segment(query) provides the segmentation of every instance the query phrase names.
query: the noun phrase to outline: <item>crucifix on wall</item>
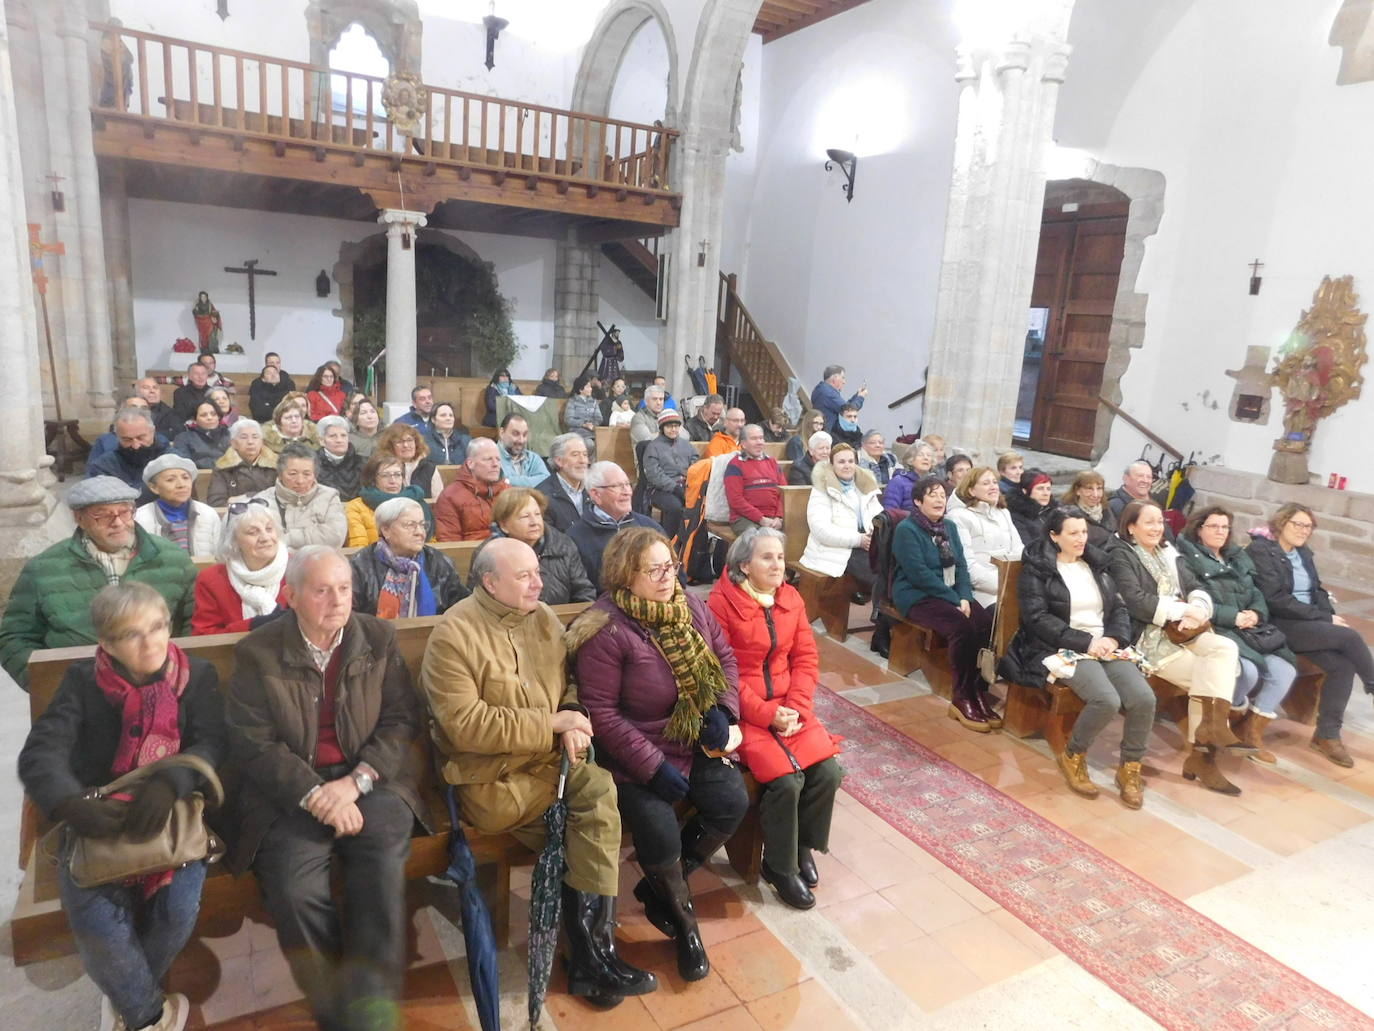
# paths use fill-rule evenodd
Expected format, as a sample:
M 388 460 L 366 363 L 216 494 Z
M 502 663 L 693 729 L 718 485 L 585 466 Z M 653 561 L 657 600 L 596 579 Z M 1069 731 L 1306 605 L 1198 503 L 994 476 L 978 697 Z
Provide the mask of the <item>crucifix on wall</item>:
M 242 267 L 224 267 L 225 272 L 240 274 L 246 274 L 248 278 L 248 294 L 250 314 L 250 339 L 255 339 L 256 322 L 255 313 L 255 276 L 277 276 L 277 271 L 262 269 L 257 267 L 259 259 L 245 260 Z

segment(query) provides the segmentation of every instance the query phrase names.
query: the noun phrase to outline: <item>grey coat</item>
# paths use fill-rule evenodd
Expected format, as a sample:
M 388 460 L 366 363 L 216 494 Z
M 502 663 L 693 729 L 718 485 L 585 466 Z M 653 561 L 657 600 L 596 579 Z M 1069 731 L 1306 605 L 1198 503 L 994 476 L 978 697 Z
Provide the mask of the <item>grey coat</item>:
M 684 483 L 688 469 L 699 457 L 696 450 L 688 440 L 680 434 L 676 440 L 670 440 L 661 433 L 646 444 L 643 454 L 643 473 L 650 487 L 654 490 L 672 492 Z

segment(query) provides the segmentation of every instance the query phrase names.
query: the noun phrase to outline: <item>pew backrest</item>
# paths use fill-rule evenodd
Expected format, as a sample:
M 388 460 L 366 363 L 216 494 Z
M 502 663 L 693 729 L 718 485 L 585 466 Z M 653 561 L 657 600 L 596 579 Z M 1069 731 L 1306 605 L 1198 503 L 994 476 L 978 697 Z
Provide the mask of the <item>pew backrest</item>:
M 446 555 L 454 565 L 461 579 L 466 582 L 474 554 L 483 541 L 464 541 L 438 542 L 430 541 L 428 545 Z M 198 555 L 191 558 L 198 570 L 202 570 L 216 564 L 217 560 L 210 556 Z M 345 555 L 351 555 L 362 549 L 357 547 L 346 547 L 341 549 Z
M 1021 562 L 994 557 L 993 562 L 998 571 L 997 609 L 995 631 L 991 646 L 999 659 L 1006 651 L 1020 624 L 1018 584 L 1021 567 Z

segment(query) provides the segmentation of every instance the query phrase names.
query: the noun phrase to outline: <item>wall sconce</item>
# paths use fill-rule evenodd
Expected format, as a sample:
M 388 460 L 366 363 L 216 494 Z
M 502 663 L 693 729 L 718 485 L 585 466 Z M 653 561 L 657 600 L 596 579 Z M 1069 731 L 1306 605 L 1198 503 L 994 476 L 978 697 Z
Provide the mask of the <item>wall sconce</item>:
M 1249 285 L 1249 295 L 1254 296 L 1260 293 L 1262 278 L 1259 273 L 1265 265 L 1257 259 L 1250 264 L 1252 272 Z
M 842 188 L 848 202 L 852 202 L 857 164 L 857 157 L 854 153 L 838 149 L 827 149 L 828 160 L 824 166 L 827 171 L 831 171 L 837 165 L 844 174 L 846 181 Z
M 501 31 L 508 27 L 509 21 L 496 16 L 494 12 L 495 0 L 491 0 L 488 15 L 484 17 L 483 22 L 486 29 L 486 48 L 485 65 L 489 72 L 494 68 L 494 47 Z
M 329 296 L 331 291 L 331 284 L 330 279 L 325 270 L 321 270 L 315 282 L 317 297 L 321 298 L 325 298 Z

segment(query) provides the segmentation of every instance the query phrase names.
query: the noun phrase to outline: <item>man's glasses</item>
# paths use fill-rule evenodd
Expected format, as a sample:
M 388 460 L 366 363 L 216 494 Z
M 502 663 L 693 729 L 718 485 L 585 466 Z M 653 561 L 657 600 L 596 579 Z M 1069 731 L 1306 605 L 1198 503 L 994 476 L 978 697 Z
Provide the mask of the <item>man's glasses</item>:
M 268 503 L 267 499 L 254 497 L 245 501 L 233 502 L 228 505 L 226 509 L 227 515 L 232 516 L 239 516 L 249 511 L 251 507 L 255 506 L 268 507 Z
M 107 509 L 98 509 L 86 508 L 83 513 L 85 517 L 102 524 L 110 525 L 125 521 L 132 521 L 134 517 L 134 506 L 122 506 L 117 508 Z
M 603 484 L 598 488 L 593 489 L 612 490 L 616 491 L 623 490 L 633 490 L 632 485 L 627 481 L 623 482 L 610 484 Z
M 641 571 L 651 582 L 660 583 L 674 576 L 680 565 L 675 560 L 641 569 Z

